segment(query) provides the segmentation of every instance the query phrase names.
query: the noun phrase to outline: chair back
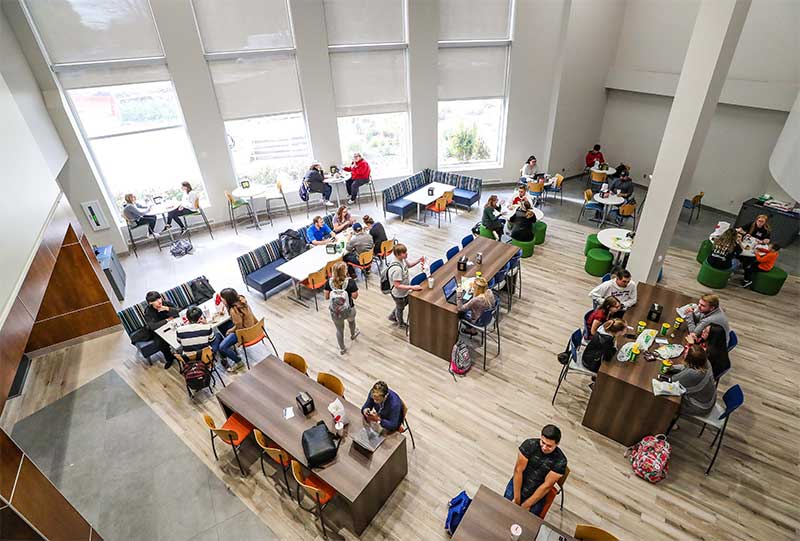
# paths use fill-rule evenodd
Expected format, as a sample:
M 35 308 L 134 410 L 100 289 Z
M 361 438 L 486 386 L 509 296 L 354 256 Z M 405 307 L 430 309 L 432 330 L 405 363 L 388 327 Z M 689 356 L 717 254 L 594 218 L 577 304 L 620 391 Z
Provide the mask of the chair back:
M 578 351 L 580 347 L 582 339 L 582 333 L 581 329 L 576 329 L 572 334 L 570 338 L 569 344 L 570 352 L 570 356 L 573 361 L 577 362 L 578 358 L 577 357 Z
M 556 178 L 555 185 L 556 189 L 561 189 L 561 186 L 564 180 L 564 176 L 560 174 L 556 174 L 558 175 L 555 175 L 555 180 Z
M 345 389 L 343 382 L 337 376 L 324 372 L 319 372 L 317 378 L 317 382 L 341 397 L 344 397 Z
M 303 357 L 297 354 L 285 351 L 283 361 L 288 364 L 297 370 L 307 375 L 308 375 L 307 363 Z
M 273 447 L 261 431 L 257 429 L 253 429 L 254 437 L 260 448 L 274 461 L 283 465 L 288 465 L 291 459 L 291 458 L 287 452 L 281 448 Z
M 237 329 L 235 332 L 238 344 L 245 344 L 253 342 L 257 342 L 264 338 L 265 334 L 264 329 L 264 318 L 261 318 L 256 324 L 251 327 L 243 329 Z
M 607 273 L 601 278 L 601 282 L 599 283 L 603 283 L 607 281 L 611 280 L 611 273 Z
M 474 239 L 474 235 L 471 234 L 466 236 L 462 239 L 462 248 L 464 248 L 471 243 Z M 448 256 L 449 260 L 450 256 Z M 448 253 L 449 255 L 449 250 Z
M 577 524 L 575 530 L 574 537 L 580 541 L 618 541 L 618 538 L 602 529 L 594 526 L 582 524 Z
M 426 273 L 420 273 L 416 275 L 410 280 L 410 285 L 418 285 L 425 281 L 427 277 Z
M 635 204 L 627 203 L 620 206 L 618 211 L 620 216 L 624 216 L 628 217 L 634 215 L 636 207 Z
M 454 191 L 448 191 L 443 194 L 443 198 L 444 198 L 447 205 L 452 204 L 454 197 Z
M 591 201 L 593 197 L 593 193 L 591 189 L 587 189 L 585 190 L 584 191 L 584 199 L 585 203 L 587 203 Z
M 226 190 L 227 191 L 224 192 L 230 206 L 236 203 L 236 199 L 232 194 L 232 193 Z
M 313 289 L 317 289 L 324 286 L 327 279 L 326 268 L 320 270 L 309 275 L 307 279 L 309 287 Z
M 540 182 L 528 181 L 527 186 L 528 184 L 528 192 L 532 194 L 541 194 L 544 190 L 544 183 Z
M 695 207 L 699 206 L 704 195 L 704 192 L 701 191 L 701 192 L 694 196 L 691 201 L 692 206 Z
M 370 249 L 370 250 L 358 254 L 358 260 L 360 266 L 365 267 L 371 266 L 373 261 L 374 255 L 374 251 Z
M 209 429 L 216 429 L 216 425 L 212 417 L 211 416 L 207 414 L 203 414 L 203 416 L 205 423 Z
M 229 444 L 234 445 L 232 444 L 240 438 L 236 431 L 227 429 L 218 428 L 210 429 L 212 433 L 213 433 L 225 442 Z
M 728 342 L 728 352 L 732 351 L 738 344 L 738 337 L 734 331 L 730 329 L 729 333 Z
M 199 358 L 205 365 L 213 365 L 213 352 L 212 347 L 208 346 L 197 352 L 183 352 L 181 355 L 186 359 L 191 361 L 195 361 Z
M 277 180 L 275 186 L 276 184 L 276 188 L 279 194 L 283 195 L 283 193 L 282 182 L 279 180 Z
M 318 502 L 324 497 L 324 493 L 320 490 L 308 484 L 302 470 L 301 464 L 297 461 L 291 459 L 291 467 L 293 476 L 298 485 L 302 487 L 314 500 Z
M 325 267 L 324 270 L 326 277 L 328 277 L 332 276 L 332 269 L 335 264 L 342 261 L 342 257 L 333 261 L 328 262 Z
M 743 392 L 740 385 L 736 384 L 730 388 L 724 393 L 723 398 L 726 408 L 722 415 L 720 417 L 721 420 L 729 417 L 731 413 L 737 409 L 743 404 L 744 400 Z
M 380 246 L 380 256 L 385 257 L 392 253 L 395 243 L 395 239 L 389 239 L 382 242 Z
M 436 199 L 434 203 L 433 208 L 436 212 L 440 212 L 445 211 L 448 203 L 445 195 L 444 195 Z
M 432 274 L 441 267 L 442 267 L 444 263 L 442 259 L 437 259 L 430 264 L 430 273 Z
M 456 256 L 460 250 L 459 246 L 454 246 L 447 250 L 446 254 L 447 260 L 449 260 Z

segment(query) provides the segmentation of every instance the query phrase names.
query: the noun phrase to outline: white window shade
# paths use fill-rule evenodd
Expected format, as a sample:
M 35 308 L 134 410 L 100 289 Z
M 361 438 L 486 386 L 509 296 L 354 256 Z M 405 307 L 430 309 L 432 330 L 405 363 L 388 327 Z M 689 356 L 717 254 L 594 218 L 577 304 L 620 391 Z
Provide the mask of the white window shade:
M 407 94 L 405 50 L 386 50 L 382 51 L 330 53 L 331 66 L 337 112 L 338 116 L 407 111 Z
M 293 47 L 293 42 L 286 0 L 193 0 L 196 17 L 204 48 L 207 53 L 262 49 L 289 48 Z
M 440 0 L 439 37 L 441 41 L 466 40 L 509 39 L 511 9 L 510 0 Z
M 154 65 L 102 67 L 89 66 L 78 68 L 59 68 L 58 76 L 64 90 L 78 89 L 163 81 L 170 81 L 170 75 L 165 64 L 154 64 Z
M 505 93 L 506 67 L 508 52 L 508 46 L 496 47 L 439 48 L 438 58 L 439 78 L 438 96 L 440 100 L 504 97 Z
M 220 109 L 223 119 L 230 120 L 301 111 L 302 105 L 294 54 L 271 54 L 256 58 L 240 58 L 235 60 L 211 61 L 209 65 Z
M 329 45 L 377 44 L 382 43 L 401 43 L 405 41 L 405 23 L 404 0 L 324 0 L 325 18 Z
M 27 6 L 42 38 L 52 63 L 62 63 L 164 56 L 148 0 L 26 0 Z

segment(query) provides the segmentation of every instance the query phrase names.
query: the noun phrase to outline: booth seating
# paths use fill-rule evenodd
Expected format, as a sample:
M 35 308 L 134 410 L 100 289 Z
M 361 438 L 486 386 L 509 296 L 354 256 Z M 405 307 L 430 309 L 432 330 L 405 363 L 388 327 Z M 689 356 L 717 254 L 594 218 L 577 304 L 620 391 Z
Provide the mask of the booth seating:
M 732 269 L 721 270 L 713 267 L 704 260 L 697 277 L 698 282 L 708 287 L 715 289 L 721 289 L 726 287 L 729 279 L 732 274 Z
M 786 271 L 778 267 L 773 267 L 770 271 L 764 272 L 761 271 L 754 273 L 751 289 L 759 293 L 767 295 L 775 295 L 779 292 L 788 276 Z
M 280 248 L 280 240 L 276 239 L 238 257 L 237 261 L 243 281 L 248 289 L 254 289 L 263 295 L 266 301 L 267 294 L 291 279 L 289 276 L 277 271 L 277 267 L 286 262 Z M 305 239 L 307 230 L 312 224 L 296 229 L 301 238 Z M 324 216 L 324 222 L 333 229 L 333 214 Z
M 142 355 L 152 364 L 151 356 L 160 350 L 155 334 L 147 328 L 144 316 L 144 312 L 147 307 L 147 302 L 143 301 L 137 304 L 130 306 L 117 313 L 124 329 L 128 335 L 132 343 Z M 195 280 L 191 280 L 166 291 L 161 294 L 163 298 L 173 303 L 179 311 L 184 309 L 193 304 L 203 302 L 208 299 L 196 299 L 191 289 L 191 283 Z M 206 279 L 201 276 L 195 279 Z
M 407 212 L 416 208 L 416 204 L 408 200 L 404 196 L 417 190 L 432 182 L 438 182 L 455 186 L 453 200 L 454 204 L 468 209 L 480 200 L 482 183 L 481 179 L 440 171 L 426 169 L 383 190 L 382 194 L 384 214 L 391 213 L 398 215 L 403 219 Z

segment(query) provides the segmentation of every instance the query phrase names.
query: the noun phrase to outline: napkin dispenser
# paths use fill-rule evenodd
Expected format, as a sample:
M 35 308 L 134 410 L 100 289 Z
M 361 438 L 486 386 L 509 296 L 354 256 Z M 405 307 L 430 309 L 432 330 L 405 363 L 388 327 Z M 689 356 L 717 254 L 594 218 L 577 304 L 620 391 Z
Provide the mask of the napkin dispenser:
M 466 272 L 467 270 L 468 261 L 468 257 L 466 256 L 462 256 L 457 262 L 457 270 L 460 272 Z
M 334 244 L 327 244 L 326 247 L 326 253 L 329 254 L 335 254 L 337 251 L 337 246 Z
M 240 186 L 244 189 L 249 189 L 251 184 L 249 180 L 243 180 L 240 182 Z
M 296 401 L 300 410 L 306 416 L 313 412 L 315 408 L 313 398 L 309 394 L 305 392 L 300 392 L 296 397 Z
M 433 196 L 434 194 L 434 189 L 433 187 L 429 187 L 427 190 L 427 194 L 430 196 Z
M 663 306 L 656 303 L 653 303 L 650 308 L 648 312 L 647 319 L 653 322 L 659 322 L 661 319 L 663 310 Z

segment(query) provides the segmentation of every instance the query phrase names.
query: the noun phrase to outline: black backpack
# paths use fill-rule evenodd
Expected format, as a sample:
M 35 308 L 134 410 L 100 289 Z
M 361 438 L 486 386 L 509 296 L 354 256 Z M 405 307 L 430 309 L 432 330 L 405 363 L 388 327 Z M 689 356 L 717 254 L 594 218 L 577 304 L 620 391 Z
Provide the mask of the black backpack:
M 306 242 L 296 230 L 289 229 L 279 235 L 279 244 L 281 252 L 285 259 L 289 260 L 303 253 L 306 249 Z
M 390 294 L 392 290 L 393 286 L 393 282 L 389 279 L 389 271 L 392 266 L 400 266 L 400 263 L 394 262 L 385 267 L 381 275 L 381 283 L 380 285 L 382 294 Z
M 202 276 L 190 282 L 190 288 L 192 295 L 194 298 L 194 304 L 200 304 L 209 300 L 213 297 L 215 293 L 207 278 Z

